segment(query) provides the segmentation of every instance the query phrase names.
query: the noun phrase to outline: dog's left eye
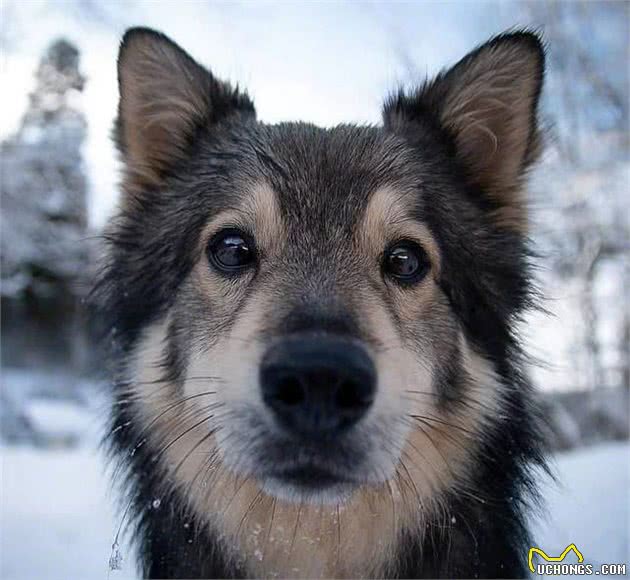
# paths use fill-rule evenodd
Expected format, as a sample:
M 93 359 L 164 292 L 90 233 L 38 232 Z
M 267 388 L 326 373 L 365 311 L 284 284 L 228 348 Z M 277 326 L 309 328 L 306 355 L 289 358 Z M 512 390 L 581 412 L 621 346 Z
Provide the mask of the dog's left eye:
M 235 229 L 227 229 L 216 234 L 210 241 L 207 248 L 207 253 L 210 263 L 219 271 L 225 273 L 236 273 L 250 266 L 255 261 L 255 253 L 253 245 L 245 234 Z

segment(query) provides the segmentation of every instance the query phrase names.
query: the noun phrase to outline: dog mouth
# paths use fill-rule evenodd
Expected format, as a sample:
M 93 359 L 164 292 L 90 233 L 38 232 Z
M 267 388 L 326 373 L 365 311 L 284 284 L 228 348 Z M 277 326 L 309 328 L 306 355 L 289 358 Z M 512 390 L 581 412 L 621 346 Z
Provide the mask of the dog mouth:
M 362 476 L 362 454 L 355 449 L 351 457 L 346 453 L 340 453 L 340 449 L 315 449 L 311 446 L 306 447 L 295 441 L 289 450 L 283 445 L 268 447 L 264 466 L 259 464 L 259 469 L 255 476 L 269 493 L 277 497 L 294 501 L 338 502 L 346 498 L 355 490 L 367 482 Z
M 314 465 L 305 464 L 271 473 L 268 477 L 285 483 L 288 485 L 307 490 L 314 490 L 323 489 L 341 484 L 352 484 L 357 485 L 358 483 L 349 477 L 336 473 L 331 470 Z
M 265 475 L 262 479 L 263 486 L 267 492 L 276 497 L 290 501 L 331 503 L 336 503 L 344 501 L 362 484 L 356 479 L 332 469 L 313 464 L 304 463 L 299 465 L 273 471 Z

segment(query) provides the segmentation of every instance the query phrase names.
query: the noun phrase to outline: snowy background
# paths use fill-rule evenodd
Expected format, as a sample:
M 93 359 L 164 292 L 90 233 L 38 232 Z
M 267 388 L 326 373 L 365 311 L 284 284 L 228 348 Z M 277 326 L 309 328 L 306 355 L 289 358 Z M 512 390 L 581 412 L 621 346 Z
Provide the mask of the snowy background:
M 109 137 L 117 99 L 115 59 L 120 36 L 129 25 L 147 25 L 164 31 L 219 76 L 249 89 L 262 121 L 305 120 L 328 126 L 344 121 L 378 123 L 382 97 L 400 85 L 408 86 L 450 64 L 491 35 L 512 27 L 531 26 L 543 32 L 549 46 L 549 68 L 543 108 L 551 140 L 542 164 L 531 179 L 532 235 L 541 254 L 539 280 L 547 313 L 533 313 L 524 328 L 533 362 L 531 371 L 550 416 L 558 482 L 543 481 L 547 506 L 535 523 L 537 544 L 549 553 L 559 552 L 572 541 L 578 545 L 588 562 L 629 562 L 630 449 L 628 445 L 630 401 L 630 176 L 628 117 L 629 95 L 630 4 L 626 2 L 278 2 L 124 1 L 74 0 L 3 0 L 0 5 L 1 79 L 1 181 L 0 248 L 2 331 L 0 410 L 1 493 L 0 504 L 0 578 L 133 578 L 132 555 L 123 547 L 123 570 L 109 571 L 108 560 L 120 521 L 98 444 L 108 397 L 100 363 L 87 336 L 82 305 L 99 231 L 115 207 L 118 166 Z

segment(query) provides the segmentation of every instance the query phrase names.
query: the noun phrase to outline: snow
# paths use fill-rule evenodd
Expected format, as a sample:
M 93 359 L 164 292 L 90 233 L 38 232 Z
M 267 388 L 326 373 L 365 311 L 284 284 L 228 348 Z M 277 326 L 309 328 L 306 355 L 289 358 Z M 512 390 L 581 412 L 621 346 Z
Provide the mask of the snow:
M 549 554 L 558 555 L 571 543 L 575 543 L 582 553 L 586 562 L 596 565 L 603 563 L 630 563 L 629 525 L 630 481 L 630 446 L 626 441 L 601 445 L 558 456 L 556 464 L 559 486 L 548 482 L 544 486 L 547 505 L 546 515 L 537 522 L 535 534 L 536 545 Z
M 94 416 L 102 416 L 108 405 L 104 386 L 96 380 L 90 380 L 66 372 L 52 371 L 47 369 L 37 370 L 3 367 L 0 373 L 0 382 L 2 386 L 0 393 L 0 436 L 4 441 L 17 442 L 35 442 L 46 447 L 75 445 L 85 437 L 90 436 L 94 437 Z M 4 333 L 3 341 L 7 339 Z
M 25 414 L 30 420 L 32 427 L 40 433 L 45 433 L 48 440 L 60 442 L 64 441 L 78 441 L 83 433 L 89 430 L 90 417 L 85 413 L 85 409 L 77 403 L 60 399 L 33 398 L 26 403 L 23 410 Z
M 0 447 L 2 462 L 2 496 L 0 500 L 0 576 L 3 580 L 42 579 L 104 579 L 108 577 L 108 563 L 120 521 L 106 468 L 103 451 L 99 448 L 103 425 L 102 419 L 107 401 L 102 392 L 87 384 L 85 390 L 90 396 L 88 404 L 81 406 L 76 401 L 43 397 L 32 397 L 24 407 L 29 420 L 38 428 L 40 445 L 4 445 Z M 111 580 L 135 578 L 133 558 L 126 546 L 121 545 L 123 560 L 119 571 L 109 573 Z
M 3 461 L 0 577 L 6 580 L 41 579 L 99 579 L 122 580 L 135 577 L 133 554 L 122 544 L 118 555 L 112 548 L 121 520 L 113 507 L 114 503 L 101 452 L 96 450 L 96 437 L 89 437 L 83 445 L 71 449 L 47 450 L 16 446 L 1 447 Z M 628 495 L 630 488 L 628 471 L 630 448 L 628 443 L 612 443 L 557 456 L 557 471 L 561 486 L 546 482 L 544 488 L 548 506 L 545 518 L 537 522 L 535 529 L 536 545 L 549 553 L 560 553 L 569 543 L 575 542 L 589 563 L 628 562 Z M 110 571 L 112 560 L 116 565 Z
M 47 451 L 24 447 L 3 447 L 3 480 L 1 538 L 2 556 L 0 575 L 4 580 L 41 579 L 105 579 L 108 575 L 108 562 L 118 522 L 109 490 L 109 482 L 104 472 L 102 458 L 92 444 L 74 449 Z M 133 563 L 127 552 L 123 551 L 122 570 L 110 573 L 112 580 L 134 578 Z

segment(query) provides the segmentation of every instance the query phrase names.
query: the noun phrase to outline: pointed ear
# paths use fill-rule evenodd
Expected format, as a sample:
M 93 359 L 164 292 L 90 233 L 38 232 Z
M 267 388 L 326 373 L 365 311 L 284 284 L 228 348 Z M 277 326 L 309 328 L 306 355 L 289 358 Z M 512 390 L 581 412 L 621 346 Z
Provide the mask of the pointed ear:
M 125 33 L 120 47 L 118 61 L 118 75 L 120 96 L 118 117 L 115 128 L 115 139 L 126 166 L 125 189 L 131 192 L 159 186 L 165 176 L 186 154 L 192 140 L 200 129 L 211 126 L 230 116 L 255 117 L 254 107 L 249 98 L 226 83 L 218 80 L 177 45 L 162 34 L 146 28 L 132 28 Z
M 465 169 L 471 182 L 481 188 L 497 208 L 493 217 L 505 226 L 521 230 L 525 228 L 527 219 L 524 198 L 520 189 L 527 169 L 538 156 L 541 148 L 541 139 L 538 117 L 538 103 L 544 76 L 544 48 L 537 35 L 527 32 L 516 32 L 497 36 L 468 55 L 449 70 L 442 73 L 411 95 L 400 94 L 389 100 L 384 109 L 385 126 L 409 130 L 409 124 L 425 121 L 436 123 L 452 137 L 455 147 L 455 154 Z

